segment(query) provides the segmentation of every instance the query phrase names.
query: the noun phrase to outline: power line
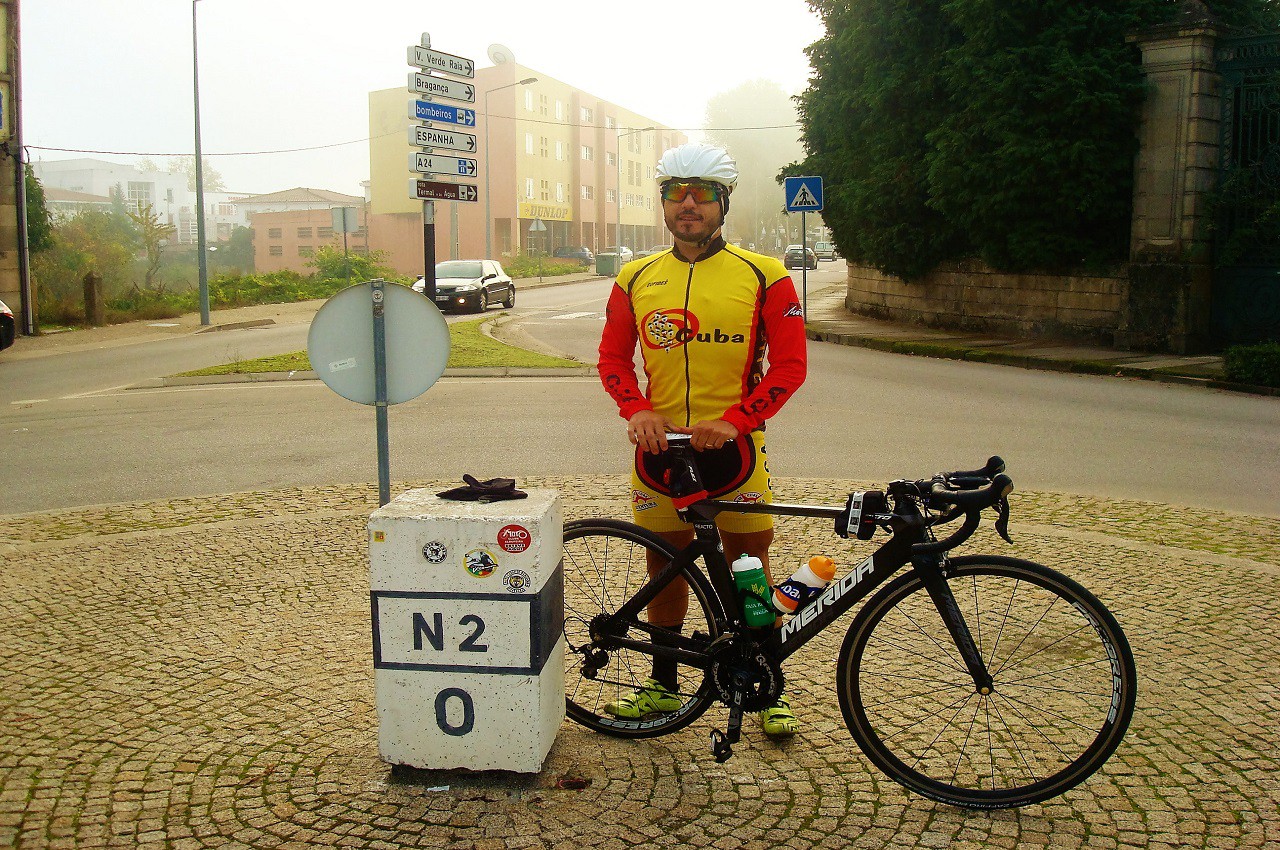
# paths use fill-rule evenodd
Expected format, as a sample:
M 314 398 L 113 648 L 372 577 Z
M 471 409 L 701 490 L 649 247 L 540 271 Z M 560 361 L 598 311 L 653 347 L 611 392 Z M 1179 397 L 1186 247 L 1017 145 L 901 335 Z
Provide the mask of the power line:
M 376 138 L 384 138 L 400 135 L 402 130 L 375 137 L 368 137 L 342 142 L 296 148 L 267 150 L 226 152 L 217 153 L 207 152 L 203 154 L 205 158 L 216 157 L 273 155 L 313 151 L 369 142 Z M 151 157 L 190 155 L 190 151 L 167 152 L 153 151 L 118 151 L 68 148 L 33 145 L 24 145 L 27 149 L 52 152 L 66 152 L 86 154 Z M 720 132 L 753 131 L 799 128 L 799 124 L 709 128 L 661 128 L 675 132 Z M 531 124 L 541 124 L 592 129 L 603 129 L 592 125 L 570 125 L 560 122 L 510 117 L 493 114 L 492 118 L 503 118 L 522 121 Z M 619 131 L 630 129 L 618 127 Z

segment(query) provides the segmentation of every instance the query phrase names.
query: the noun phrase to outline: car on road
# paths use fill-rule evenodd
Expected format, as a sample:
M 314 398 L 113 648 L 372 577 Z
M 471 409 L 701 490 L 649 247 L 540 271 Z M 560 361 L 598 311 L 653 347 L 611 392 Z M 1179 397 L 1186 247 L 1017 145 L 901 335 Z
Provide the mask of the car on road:
M 3 301 L 0 301 L 0 351 L 13 344 L 16 334 L 16 324 L 14 316 L 12 312 Z
M 628 247 L 624 246 L 620 249 L 614 246 L 608 246 L 600 253 L 605 254 L 618 254 L 620 250 L 620 262 L 624 264 L 634 259 L 634 252 Z
M 564 246 L 553 249 L 553 257 L 558 258 L 575 260 L 581 263 L 590 265 L 594 260 L 594 256 L 590 249 L 584 246 Z
M 655 255 L 664 251 L 670 250 L 673 247 L 670 245 L 656 245 L 644 250 L 642 250 L 636 254 L 636 258 L 643 258 Z
M 437 263 L 435 268 L 436 284 L 435 302 L 438 308 L 470 312 L 482 312 L 494 303 L 500 302 L 503 307 L 511 308 L 515 305 L 515 284 L 496 260 L 450 260 Z M 411 287 L 421 294 L 425 289 L 425 279 L 421 277 Z
M 837 258 L 834 243 L 827 241 L 817 241 L 814 246 L 814 253 L 819 261 L 833 261 Z
M 800 268 L 811 269 L 816 269 L 818 263 L 816 255 L 812 249 L 808 249 L 798 246 L 789 246 L 784 257 L 784 267 L 788 269 Z

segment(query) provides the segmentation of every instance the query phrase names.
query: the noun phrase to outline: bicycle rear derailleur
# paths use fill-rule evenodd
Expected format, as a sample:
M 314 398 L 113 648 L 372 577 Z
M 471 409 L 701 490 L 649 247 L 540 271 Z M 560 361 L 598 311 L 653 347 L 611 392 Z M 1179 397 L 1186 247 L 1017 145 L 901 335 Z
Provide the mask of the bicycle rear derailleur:
M 732 756 L 732 745 L 740 740 L 743 712 L 763 710 L 775 704 L 783 692 L 784 680 L 781 668 L 777 661 L 769 657 L 755 642 L 740 636 L 723 635 L 708 648 L 713 660 L 708 674 L 719 697 L 730 709 L 727 731 L 713 730 L 711 734 L 712 755 L 721 764 Z

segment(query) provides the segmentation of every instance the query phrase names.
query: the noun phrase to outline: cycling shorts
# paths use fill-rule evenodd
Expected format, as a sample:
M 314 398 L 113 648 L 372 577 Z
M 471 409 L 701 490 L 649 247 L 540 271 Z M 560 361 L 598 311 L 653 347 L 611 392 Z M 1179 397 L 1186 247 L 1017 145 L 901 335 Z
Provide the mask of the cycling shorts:
M 727 444 L 723 450 L 710 450 L 699 453 L 699 469 L 711 498 L 733 501 L 771 503 L 772 497 L 763 430 L 756 430 Z M 635 523 L 656 533 L 692 529 L 692 525 L 679 519 L 662 478 L 663 456 L 645 453 L 637 449 L 632 475 L 631 507 Z M 716 519 L 719 530 L 735 533 L 749 533 L 773 528 L 773 517 L 767 514 L 749 514 L 724 511 Z

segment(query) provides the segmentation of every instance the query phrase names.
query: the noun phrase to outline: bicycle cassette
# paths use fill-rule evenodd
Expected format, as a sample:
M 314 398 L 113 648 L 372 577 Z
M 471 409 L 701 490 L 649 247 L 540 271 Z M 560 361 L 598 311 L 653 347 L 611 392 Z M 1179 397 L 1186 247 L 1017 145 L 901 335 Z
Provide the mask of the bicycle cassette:
M 776 704 L 784 689 L 784 677 L 779 663 L 766 655 L 758 647 L 751 645 L 739 645 L 737 641 L 731 639 L 718 649 L 712 649 L 713 661 L 708 673 L 720 700 L 731 708 L 737 707 L 744 711 L 759 711 Z

